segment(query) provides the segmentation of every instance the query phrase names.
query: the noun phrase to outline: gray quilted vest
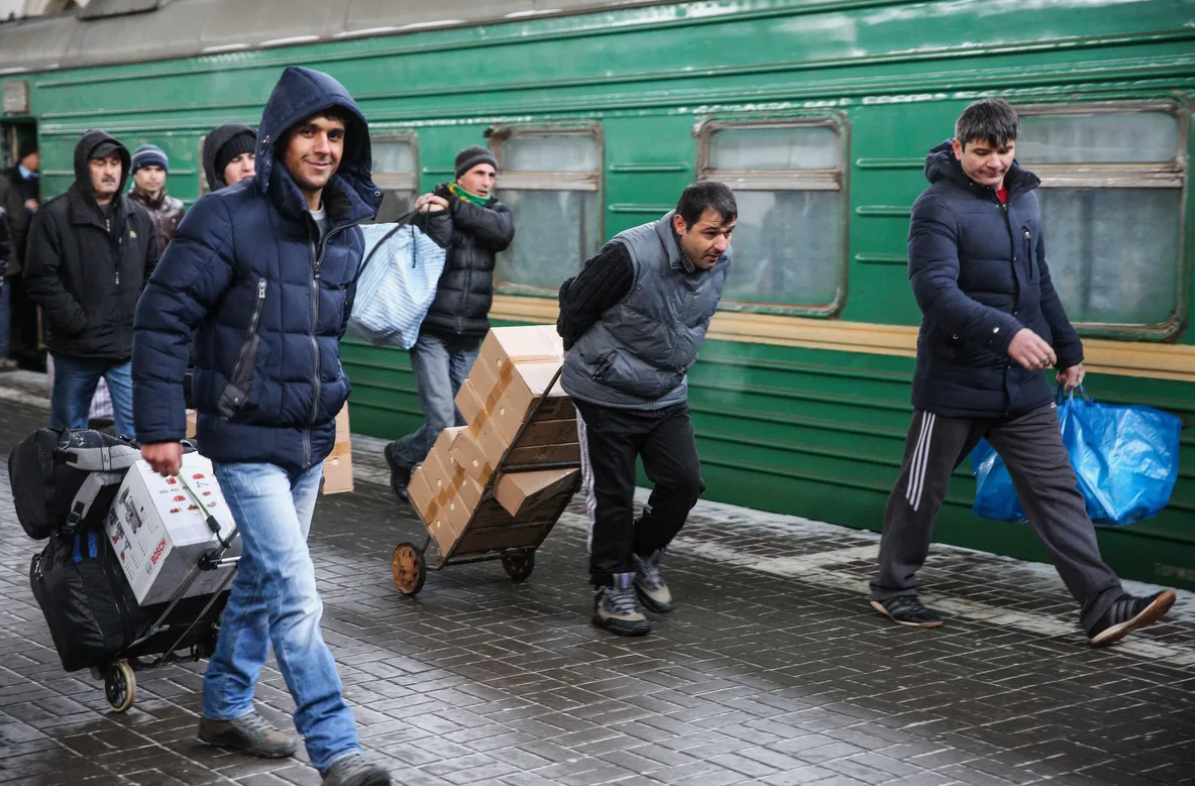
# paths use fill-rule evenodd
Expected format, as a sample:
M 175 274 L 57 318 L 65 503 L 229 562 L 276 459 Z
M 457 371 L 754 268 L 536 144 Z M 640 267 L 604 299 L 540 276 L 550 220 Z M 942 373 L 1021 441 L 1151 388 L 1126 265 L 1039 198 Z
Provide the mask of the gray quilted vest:
M 695 268 L 679 247 L 672 230 L 673 210 L 657 221 L 627 230 L 612 239 L 628 248 L 634 269 L 634 281 L 630 292 L 621 302 L 607 310 L 570 350 L 564 362 L 562 385 L 571 396 L 582 401 L 608 407 L 652 410 L 685 402 L 687 397 L 687 372 L 694 363 L 718 304 L 731 263 L 730 249 L 709 272 Z

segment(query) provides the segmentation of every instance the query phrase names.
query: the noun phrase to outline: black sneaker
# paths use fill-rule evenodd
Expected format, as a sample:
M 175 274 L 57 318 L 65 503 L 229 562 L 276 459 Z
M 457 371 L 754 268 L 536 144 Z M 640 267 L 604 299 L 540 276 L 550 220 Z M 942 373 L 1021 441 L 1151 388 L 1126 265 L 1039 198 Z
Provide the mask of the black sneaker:
M 393 455 L 394 443 L 390 442 L 384 448 L 384 456 L 390 468 L 390 486 L 401 504 L 409 504 L 408 487 L 412 473 L 412 468 L 404 467 L 396 463 Z
M 631 554 L 635 570 L 633 584 L 640 602 L 650 611 L 662 614 L 670 613 L 674 606 L 671 593 L 662 576 L 661 567 L 665 549 L 658 549 L 646 558 L 635 554 Z
M 1104 646 L 1114 643 L 1133 631 L 1155 623 L 1165 616 L 1176 601 L 1176 593 L 1171 590 L 1166 590 L 1147 597 L 1136 597 L 1126 594 L 1115 602 L 1088 633 L 1092 646 Z
M 650 623 L 639 609 L 636 600 L 636 592 L 632 585 L 632 573 L 614 575 L 614 586 L 598 586 L 594 600 L 595 608 L 592 620 L 594 625 L 621 636 L 642 636 L 650 632 Z
M 296 748 L 295 740 L 276 728 L 263 717 L 255 712 L 251 712 L 243 716 L 229 721 L 217 721 L 200 716 L 198 736 L 204 744 L 235 750 L 262 758 L 285 758 L 293 755 Z
M 908 626 L 924 628 L 936 628 L 942 625 L 943 621 L 924 607 L 917 595 L 903 595 L 885 600 L 870 600 L 871 606 L 877 611 L 899 624 Z
M 391 786 L 391 777 L 382 767 L 367 762 L 361 754 L 353 754 L 336 760 L 327 770 L 322 772 L 322 786 Z

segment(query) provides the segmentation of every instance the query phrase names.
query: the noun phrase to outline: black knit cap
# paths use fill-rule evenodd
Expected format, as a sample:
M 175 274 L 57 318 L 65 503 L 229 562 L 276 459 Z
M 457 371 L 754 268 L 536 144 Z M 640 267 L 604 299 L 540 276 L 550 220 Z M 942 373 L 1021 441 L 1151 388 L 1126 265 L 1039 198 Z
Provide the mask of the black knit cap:
M 459 178 L 475 166 L 486 163 L 497 169 L 497 160 L 490 150 L 482 146 L 475 145 L 464 149 L 457 154 L 454 167 L 455 177 Z
M 215 155 L 214 166 L 216 173 L 222 177 L 224 170 L 231 161 L 241 154 L 255 152 L 256 146 L 256 134 L 251 131 L 244 131 L 235 135 L 219 148 Z

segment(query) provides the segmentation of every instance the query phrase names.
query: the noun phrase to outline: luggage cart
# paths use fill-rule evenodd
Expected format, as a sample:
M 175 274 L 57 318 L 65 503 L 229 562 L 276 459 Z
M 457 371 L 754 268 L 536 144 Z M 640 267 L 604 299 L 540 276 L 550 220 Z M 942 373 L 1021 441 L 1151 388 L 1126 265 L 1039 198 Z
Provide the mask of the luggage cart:
M 495 485 L 500 475 L 508 472 L 581 468 L 580 460 L 537 464 L 506 464 L 507 460 L 543 402 L 542 398 L 536 401 L 504 454 L 485 483 L 479 504 L 453 545 L 430 565 L 426 555 L 433 541 L 430 530 L 421 547 L 409 542 L 400 543 L 393 551 L 391 565 L 395 585 L 404 596 L 415 596 L 422 588 L 429 571 L 438 571 L 448 566 L 487 561 L 500 560 L 508 576 L 517 583 L 530 577 L 535 567 L 535 552 L 547 537 L 581 485 L 580 476 L 565 490 L 515 517 L 510 516 L 494 497 Z M 560 368 L 545 390 L 551 391 L 560 377 Z
M 117 653 L 108 663 L 90 668 L 93 678 L 103 681 L 106 700 L 114 712 L 123 713 L 134 705 L 136 698 L 136 672 L 188 660 L 197 661 L 210 656 L 214 651 L 219 630 L 219 621 L 228 598 L 228 587 L 235 575 L 239 557 L 225 557 L 238 535 L 235 524 L 228 537 L 220 541 L 220 545 L 201 558 L 167 603 L 157 605 L 161 610 L 154 621 L 132 642 Z M 203 571 L 223 570 L 228 572 L 211 596 L 183 598 Z M 199 496 L 188 485 L 181 473 L 178 478 L 204 514 L 209 527 L 219 537 L 220 527 Z

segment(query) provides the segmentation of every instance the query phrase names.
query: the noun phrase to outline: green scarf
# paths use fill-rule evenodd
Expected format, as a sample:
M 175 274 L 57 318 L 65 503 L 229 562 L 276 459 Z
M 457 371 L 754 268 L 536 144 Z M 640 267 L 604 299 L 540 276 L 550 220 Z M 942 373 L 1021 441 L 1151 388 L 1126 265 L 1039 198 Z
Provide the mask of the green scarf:
M 473 193 L 467 190 L 455 181 L 448 186 L 450 193 L 462 200 L 476 205 L 485 206 L 489 201 L 491 197 L 484 197 Z

